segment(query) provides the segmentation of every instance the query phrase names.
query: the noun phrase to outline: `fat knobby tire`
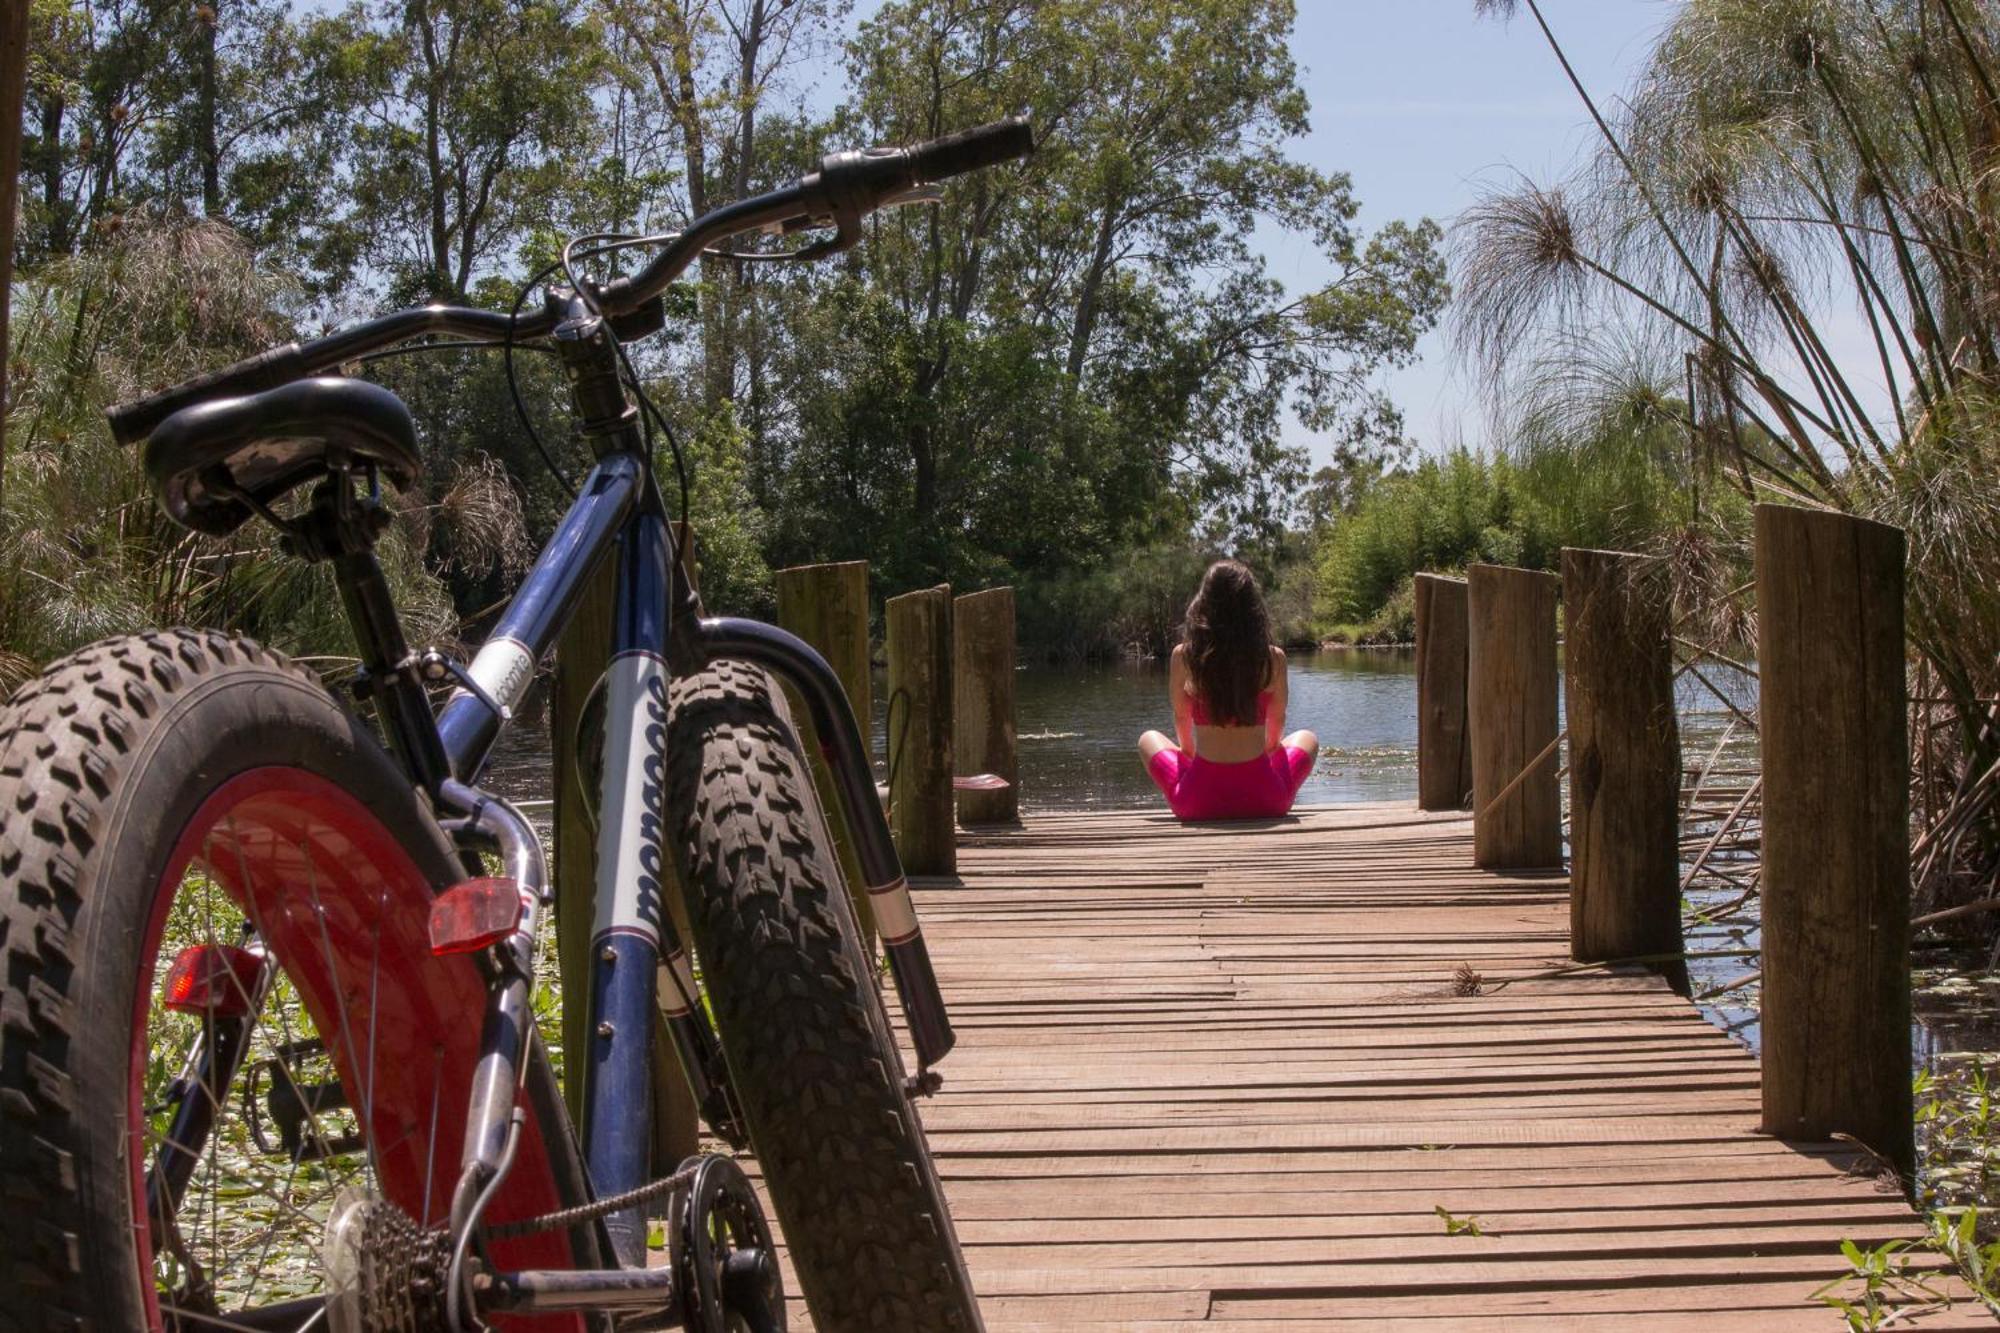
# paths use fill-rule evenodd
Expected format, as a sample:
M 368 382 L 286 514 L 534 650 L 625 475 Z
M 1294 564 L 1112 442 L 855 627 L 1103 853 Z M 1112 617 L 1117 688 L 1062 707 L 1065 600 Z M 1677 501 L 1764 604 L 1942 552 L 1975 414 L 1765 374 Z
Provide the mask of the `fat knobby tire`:
M 764 671 L 725 661 L 673 685 L 668 758 L 674 853 L 686 889 L 703 977 L 755 1151 L 819 1333 L 950 1333 L 982 1327 L 946 1205 L 903 1079 L 901 1061 L 847 902 L 843 881 L 783 703 Z
M 210 792 L 233 775 L 259 766 L 288 765 L 321 775 L 356 797 L 440 886 L 459 876 L 450 847 L 375 737 L 307 672 L 246 639 L 183 629 L 101 641 L 53 664 L 0 709 L 0 1294 L 0 1330 L 120 1333 L 143 1327 L 142 1276 L 137 1270 L 125 1116 L 141 936 L 176 840 Z M 561 1190 L 580 1199 L 581 1179 L 572 1150 L 551 1144 Z M 538 1105 L 552 1105 L 554 1082 L 538 1057 L 529 1082 Z

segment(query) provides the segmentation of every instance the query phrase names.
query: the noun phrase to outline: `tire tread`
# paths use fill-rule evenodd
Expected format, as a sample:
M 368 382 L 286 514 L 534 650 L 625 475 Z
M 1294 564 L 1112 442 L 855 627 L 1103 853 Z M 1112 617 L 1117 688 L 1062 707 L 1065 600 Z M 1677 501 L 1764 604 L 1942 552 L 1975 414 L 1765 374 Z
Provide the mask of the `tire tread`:
M 837 865 L 781 699 L 764 671 L 726 661 L 672 687 L 667 805 L 678 821 L 673 842 L 705 979 L 757 1155 L 816 1326 L 823 1333 L 899 1330 L 943 1333 L 980 1328 L 978 1311 L 873 979 L 867 971 Z

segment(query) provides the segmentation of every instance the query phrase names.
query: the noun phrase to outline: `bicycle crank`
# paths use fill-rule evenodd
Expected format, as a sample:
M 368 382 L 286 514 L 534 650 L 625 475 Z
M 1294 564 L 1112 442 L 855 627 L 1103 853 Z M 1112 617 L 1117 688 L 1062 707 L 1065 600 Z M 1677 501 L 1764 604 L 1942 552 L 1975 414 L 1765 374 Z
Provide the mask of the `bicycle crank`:
M 731 1158 L 704 1155 L 682 1163 L 682 1173 L 693 1170 L 693 1180 L 685 1195 L 676 1194 L 669 1215 L 669 1242 L 682 1326 L 692 1333 L 786 1333 L 786 1301 L 774 1241 L 751 1183 Z

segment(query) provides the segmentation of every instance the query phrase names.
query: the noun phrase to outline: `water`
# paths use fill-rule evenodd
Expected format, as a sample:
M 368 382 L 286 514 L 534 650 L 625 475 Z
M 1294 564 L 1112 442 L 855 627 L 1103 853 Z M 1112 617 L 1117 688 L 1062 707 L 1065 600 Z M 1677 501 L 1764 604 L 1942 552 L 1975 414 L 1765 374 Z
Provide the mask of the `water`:
M 1023 810 L 1156 807 L 1161 799 L 1137 755 L 1136 740 L 1145 729 L 1172 730 L 1165 665 L 1122 663 L 1095 667 L 1022 666 L 1017 673 L 1017 727 Z M 1301 804 L 1415 799 L 1416 725 L 1415 655 L 1408 649 L 1362 649 L 1291 655 L 1286 730 L 1311 729 L 1322 739 L 1320 756 L 1298 797 Z
M 1026 812 L 1084 808 L 1116 809 L 1159 805 L 1160 799 L 1137 754 L 1137 737 L 1149 728 L 1171 731 L 1165 667 L 1139 663 L 1081 667 L 1033 663 L 1017 669 L 1017 725 L 1022 807 Z M 1312 728 L 1322 740 L 1318 763 L 1299 794 L 1302 804 L 1415 799 L 1416 711 L 1415 656 L 1410 649 L 1358 649 L 1291 656 L 1287 729 Z M 525 716 L 504 737 L 487 778 L 498 793 L 516 800 L 548 799 L 551 756 L 546 722 Z M 874 685 L 873 757 L 879 778 L 887 772 L 884 752 L 886 683 L 879 671 Z

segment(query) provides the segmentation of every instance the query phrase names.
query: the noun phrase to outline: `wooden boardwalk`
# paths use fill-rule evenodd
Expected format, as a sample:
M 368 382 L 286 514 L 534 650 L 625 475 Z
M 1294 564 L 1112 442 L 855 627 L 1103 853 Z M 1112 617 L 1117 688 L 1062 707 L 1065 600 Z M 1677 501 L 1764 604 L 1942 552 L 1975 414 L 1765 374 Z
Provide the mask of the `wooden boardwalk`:
M 1033 816 L 1022 829 L 964 835 L 958 878 L 920 882 L 919 907 L 960 1037 L 941 1092 L 923 1111 L 990 1328 L 997 1330 L 1129 1329 L 1165 1333 L 1218 1322 L 1283 1329 L 1837 1329 L 1844 1321 L 1809 1296 L 1842 1271 L 1841 1240 L 1870 1245 L 1920 1232 L 1903 1200 L 1834 1145 L 1788 1145 L 1759 1134 L 1756 1062 L 1651 976 L 1595 970 L 1548 976 L 1566 964 L 1566 882 L 1558 876 L 1502 877 L 1470 869 L 1470 821 L 1374 805 L 1310 811 L 1273 826 L 1199 829 L 1138 813 Z M 1992 1327 L 1974 1304 L 1916 1318 L 1917 1328 Z

